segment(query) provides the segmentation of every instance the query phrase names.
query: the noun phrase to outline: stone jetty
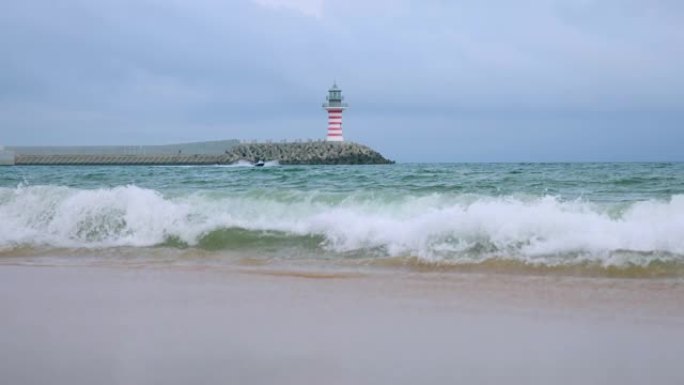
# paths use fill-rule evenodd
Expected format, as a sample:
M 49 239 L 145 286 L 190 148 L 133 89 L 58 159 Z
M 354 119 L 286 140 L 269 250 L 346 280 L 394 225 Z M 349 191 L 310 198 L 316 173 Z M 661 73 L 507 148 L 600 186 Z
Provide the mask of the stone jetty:
M 14 156 L 13 162 L 6 160 L 4 164 L 27 165 L 202 165 L 231 164 L 241 161 L 255 162 L 260 161 L 276 161 L 284 165 L 388 164 L 395 163 L 385 158 L 380 154 L 367 146 L 351 142 L 333 142 L 319 141 L 268 143 L 243 143 L 232 140 L 224 141 L 195 143 L 161 146 L 109 146 L 87 147 L 17 147 L 9 148 Z
M 240 160 L 246 160 L 252 162 L 260 160 L 267 161 L 276 160 L 281 164 L 309 164 L 313 165 L 330 164 L 389 164 L 394 163 L 384 157 L 379 153 L 364 145 L 351 142 L 330 142 L 321 141 L 317 142 L 287 143 L 270 143 L 242 144 L 234 148 L 230 153 L 230 163 Z

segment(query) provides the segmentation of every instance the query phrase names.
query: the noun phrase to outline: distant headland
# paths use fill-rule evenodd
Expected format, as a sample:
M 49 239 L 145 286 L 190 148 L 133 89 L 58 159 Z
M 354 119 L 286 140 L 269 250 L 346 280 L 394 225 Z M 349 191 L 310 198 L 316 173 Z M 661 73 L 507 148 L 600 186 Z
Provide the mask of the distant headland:
M 254 163 L 260 161 L 276 161 L 284 165 L 375 164 L 390 164 L 395 163 L 367 146 L 351 142 L 318 141 L 272 142 L 247 142 L 236 140 L 224 140 L 181 144 L 150 146 L 21 146 L 0 148 L 0 164 L 5 165 L 213 165 L 232 164 L 242 161 Z

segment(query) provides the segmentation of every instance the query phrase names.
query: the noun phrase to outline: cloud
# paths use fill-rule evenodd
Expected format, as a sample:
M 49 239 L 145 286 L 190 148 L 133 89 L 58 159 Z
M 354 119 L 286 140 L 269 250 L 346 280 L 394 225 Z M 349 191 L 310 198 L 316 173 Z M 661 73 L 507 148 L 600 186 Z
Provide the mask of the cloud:
M 323 18 L 323 0 L 252 0 L 256 3 L 264 7 L 278 10 L 279 9 L 291 9 L 299 12 L 305 15 L 317 18 Z

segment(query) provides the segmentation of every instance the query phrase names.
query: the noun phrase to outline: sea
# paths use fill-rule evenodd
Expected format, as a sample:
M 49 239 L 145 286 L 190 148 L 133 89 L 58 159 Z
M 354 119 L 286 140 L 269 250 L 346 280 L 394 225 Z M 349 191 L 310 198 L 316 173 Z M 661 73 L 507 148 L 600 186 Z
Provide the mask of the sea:
M 505 163 L 405 164 L 362 166 L 287 166 L 269 162 L 264 168 L 242 163 L 229 166 L 0 166 L 0 262 L 57 265 L 112 263 L 138 265 L 257 266 L 274 264 L 305 269 L 311 267 L 335 270 L 372 269 L 382 271 L 407 270 L 421 274 L 433 271 L 505 274 L 549 274 L 650 279 L 684 277 L 684 163 Z

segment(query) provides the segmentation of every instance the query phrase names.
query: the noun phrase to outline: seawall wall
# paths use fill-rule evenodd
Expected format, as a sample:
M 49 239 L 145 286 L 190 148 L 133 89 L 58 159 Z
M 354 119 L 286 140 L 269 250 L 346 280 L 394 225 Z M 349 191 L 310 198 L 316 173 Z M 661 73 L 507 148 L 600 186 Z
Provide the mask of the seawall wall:
M 84 155 L 115 156 L 129 155 L 144 156 L 177 155 L 213 155 L 224 154 L 241 143 L 237 140 L 222 140 L 218 141 L 197 142 L 165 145 L 124 145 L 88 146 L 7 146 L 6 149 L 14 151 L 16 154 L 35 155 L 69 155 L 80 156 Z

